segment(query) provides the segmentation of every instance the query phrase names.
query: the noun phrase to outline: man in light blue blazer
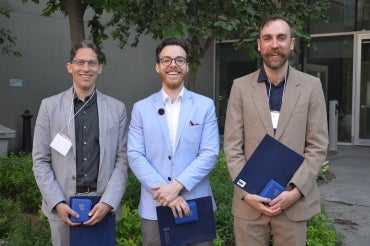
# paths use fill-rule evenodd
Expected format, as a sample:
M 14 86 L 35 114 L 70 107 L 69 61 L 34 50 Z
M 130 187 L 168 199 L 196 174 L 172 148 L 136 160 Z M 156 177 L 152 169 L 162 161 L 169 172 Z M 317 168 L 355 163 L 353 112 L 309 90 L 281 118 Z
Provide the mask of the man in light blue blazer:
M 126 187 L 128 175 L 128 164 L 126 148 L 127 142 L 128 125 L 125 105 L 121 102 L 100 92 L 95 88 L 97 76 L 102 72 L 102 66 L 99 61 L 100 51 L 96 45 L 88 41 L 83 41 L 72 48 L 70 60 L 67 64 L 67 71 L 72 74 L 73 86 L 67 90 L 58 94 L 42 100 L 35 126 L 33 148 L 33 170 L 37 184 L 43 196 L 42 211 L 47 216 L 50 226 L 53 246 L 63 246 L 70 245 L 69 234 L 70 226 L 76 226 L 80 224 L 71 222 L 71 217 L 79 217 L 78 213 L 70 207 L 70 196 L 95 196 L 102 197 L 89 213 L 90 217 L 83 225 L 93 226 L 103 220 L 108 213 L 112 212 L 116 214 L 120 212 L 120 202 Z M 52 144 L 55 139 L 59 140 L 58 144 Z
M 211 99 L 189 91 L 184 86 L 184 80 L 189 68 L 187 61 L 187 47 L 181 41 L 170 39 L 162 42 L 156 49 L 156 71 L 162 80 L 162 90 L 134 104 L 129 130 L 128 145 L 128 156 L 130 168 L 141 183 L 141 194 L 139 206 L 139 213 L 142 219 L 142 227 L 143 245 L 161 245 L 157 220 L 156 207 L 161 205 L 171 207 L 174 216 L 181 216 L 190 212 L 186 200 L 212 195 L 213 209 L 216 209 L 208 176 L 215 165 L 219 151 L 219 135 L 214 103 Z M 195 245 L 213 245 L 211 241 L 194 244 Z

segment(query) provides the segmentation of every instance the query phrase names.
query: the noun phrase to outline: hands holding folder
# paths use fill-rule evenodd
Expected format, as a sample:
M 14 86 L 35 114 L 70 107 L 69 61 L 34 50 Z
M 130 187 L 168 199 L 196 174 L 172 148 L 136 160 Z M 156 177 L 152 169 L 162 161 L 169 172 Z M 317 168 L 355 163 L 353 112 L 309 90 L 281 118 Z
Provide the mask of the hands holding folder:
M 304 160 L 305 158 L 267 134 L 266 134 L 238 175 L 234 181 L 234 184 L 251 194 L 254 194 L 270 199 L 265 201 L 270 201 L 274 199 L 282 193 L 292 177 Z M 296 197 L 291 196 L 286 203 L 291 203 L 291 200 Z M 281 203 L 281 201 L 276 201 L 272 206 L 279 202 Z M 276 213 L 271 211 L 268 213 Z

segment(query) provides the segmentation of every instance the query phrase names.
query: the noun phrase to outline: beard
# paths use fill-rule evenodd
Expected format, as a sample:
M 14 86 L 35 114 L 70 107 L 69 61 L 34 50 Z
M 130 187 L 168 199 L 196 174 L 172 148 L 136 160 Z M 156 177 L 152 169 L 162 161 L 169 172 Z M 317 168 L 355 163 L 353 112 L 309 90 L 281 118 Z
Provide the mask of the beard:
M 170 77 L 167 73 L 161 73 L 160 76 L 162 82 L 167 88 L 175 90 L 176 89 L 180 88 L 183 84 L 185 77 L 185 75 L 180 72 L 179 77 L 175 79 L 171 79 L 171 75 Z
M 274 50 L 276 51 L 268 52 L 270 53 L 261 54 L 262 59 L 264 63 L 268 68 L 273 69 L 278 69 L 284 66 L 286 63 L 288 59 L 288 56 L 289 54 L 284 53 L 279 50 Z

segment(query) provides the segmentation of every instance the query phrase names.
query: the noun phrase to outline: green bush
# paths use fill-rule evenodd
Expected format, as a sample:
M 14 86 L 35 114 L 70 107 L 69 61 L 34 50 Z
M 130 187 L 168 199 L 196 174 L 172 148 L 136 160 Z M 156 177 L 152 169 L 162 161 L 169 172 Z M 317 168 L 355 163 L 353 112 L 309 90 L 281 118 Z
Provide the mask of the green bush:
M 210 180 L 212 187 L 214 197 L 216 202 L 217 208 L 215 215 L 215 221 L 217 234 L 217 238 L 215 241 L 216 246 L 220 245 L 220 246 L 228 244 L 230 245 L 234 245 L 233 222 L 233 217 L 231 211 L 232 200 L 233 192 L 233 186 L 231 178 L 229 175 L 226 163 L 226 159 L 222 150 L 219 155 L 218 161 L 215 167 L 212 171 L 210 175 Z
M 326 211 L 322 206 L 321 213 L 317 214 L 311 218 L 308 222 L 307 229 L 307 246 L 338 246 L 343 244 L 343 235 L 338 232 L 335 227 L 331 220 L 326 216 Z
M 33 213 L 37 213 L 38 210 L 41 203 L 41 194 L 37 186 L 32 170 L 32 159 L 30 154 L 27 155 L 23 153 L 16 154 L 12 153 L 8 156 L 0 156 L 0 188 L 2 197 L 7 198 L 20 203 L 21 209 L 24 212 Z
M 32 214 L 27 214 L 22 212 L 20 203 L 17 201 L 13 201 L 6 198 L 0 198 L 0 238 L 5 240 L 1 245 L 8 246 L 16 246 L 20 245 L 25 246 L 40 246 L 51 245 L 49 229 L 48 223 L 45 219 L 43 220 L 37 217 L 37 212 L 36 215 Z
M 20 205 L 16 202 L 7 198 L 0 197 L 0 238 L 5 238 L 9 232 L 10 232 L 13 225 L 13 223 L 21 213 L 20 209 Z
M 138 213 L 138 209 L 132 209 L 128 207 L 128 206 L 124 204 L 121 209 L 122 215 L 122 219 L 117 222 L 116 227 L 116 240 L 117 246 L 134 246 L 141 245 L 142 243 L 140 223 L 141 220 Z
M 0 188 L 1 192 L 0 203 L 0 239 L 5 240 L 2 245 L 6 246 L 19 245 L 26 245 L 38 246 L 51 245 L 49 227 L 45 216 L 39 215 L 39 207 L 41 203 L 41 196 L 32 172 L 32 156 L 21 154 L 11 154 L 6 157 L 0 157 Z M 233 230 L 233 217 L 231 213 L 231 207 L 233 192 L 233 184 L 228 172 L 224 154 L 221 150 L 217 164 L 210 175 L 210 179 L 217 206 L 217 210 L 215 214 L 216 232 L 215 246 L 235 245 Z M 141 244 L 140 218 L 137 210 L 140 194 L 140 183 L 132 173 L 130 173 L 127 189 L 122 200 L 122 219 L 117 221 L 116 230 L 116 237 L 117 245 L 134 246 Z M 335 228 L 323 209 L 323 212 L 314 216 L 308 221 L 307 244 L 309 246 L 331 245 L 336 246 L 341 245 L 343 237 Z M 325 164 L 321 173 L 328 171 Z

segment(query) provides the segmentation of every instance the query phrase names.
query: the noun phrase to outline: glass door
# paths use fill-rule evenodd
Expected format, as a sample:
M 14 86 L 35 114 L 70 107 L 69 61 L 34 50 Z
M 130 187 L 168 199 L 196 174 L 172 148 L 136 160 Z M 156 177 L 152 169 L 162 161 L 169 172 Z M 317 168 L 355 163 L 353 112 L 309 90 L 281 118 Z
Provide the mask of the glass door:
M 355 110 L 356 114 L 355 121 L 355 135 L 354 144 L 365 145 L 370 146 L 370 34 L 357 34 L 357 59 L 356 74 L 357 72 L 355 87 Z

